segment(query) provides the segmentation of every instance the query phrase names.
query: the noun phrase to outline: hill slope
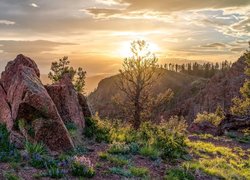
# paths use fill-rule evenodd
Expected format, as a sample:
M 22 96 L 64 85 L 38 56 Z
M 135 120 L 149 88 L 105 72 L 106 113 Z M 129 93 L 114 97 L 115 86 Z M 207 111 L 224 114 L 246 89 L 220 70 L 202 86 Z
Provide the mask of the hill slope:
M 88 99 L 91 105 L 94 112 L 98 112 L 100 117 L 117 118 L 121 118 L 119 112 L 112 102 L 112 97 L 118 93 L 121 93 L 116 85 L 116 83 L 119 77 L 119 75 L 115 75 L 108 78 L 103 79 L 98 85 L 97 89 L 92 93 L 89 95 Z M 174 91 L 176 97 L 182 92 L 186 89 L 190 89 L 190 92 L 192 89 L 192 96 L 196 94 L 198 91 L 200 87 L 204 86 L 207 80 L 202 78 L 196 77 L 181 73 L 177 73 L 172 71 L 169 71 L 164 69 L 160 69 L 157 71 L 162 71 L 162 77 L 161 77 L 157 80 L 153 86 L 153 94 L 156 95 L 164 92 L 170 88 Z
M 160 70 L 164 71 L 163 76 L 157 80 L 153 87 L 153 93 L 156 95 L 166 91 L 169 87 L 176 93 L 170 103 L 163 107 L 164 111 L 164 114 L 158 114 L 158 117 L 162 115 L 166 118 L 175 115 L 184 116 L 188 121 L 192 121 L 198 112 L 208 111 L 209 112 L 214 112 L 218 105 L 222 106 L 226 112 L 228 112 L 232 103 L 232 98 L 240 96 L 239 89 L 243 84 L 246 77 L 244 73 L 245 64 L 242 56 L 238 61 L 234 63 L 229 71 L 217 73 L 211 79 L 207 79 L 196 77 L 181 73 L 178 73 L 166 70 Z M 119 75 L 116 75 L 102 80 L 95 91 L 89 95 L 89 101 L 92 107 L 93 112 L 98 112 L 100 117 L 117 118 L 121 118 L 119 112 L 112 102 L 112 97 L 118 93 L 119 91 L 115 84 Z

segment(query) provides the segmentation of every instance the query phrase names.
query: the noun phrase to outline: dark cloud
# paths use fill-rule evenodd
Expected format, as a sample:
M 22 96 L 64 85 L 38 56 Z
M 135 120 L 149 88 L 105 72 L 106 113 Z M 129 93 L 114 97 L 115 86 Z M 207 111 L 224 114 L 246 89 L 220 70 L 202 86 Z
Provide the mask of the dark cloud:
M 222 43 L 213 43 L 209 44 L 203 45 L 200 47 L 211 48 L 222 48 L 226 47 L 226 45 Z
M 246 48 L 242 48 L 241 47 L 237 48 L 235 48 L 229 49 L 233 52 L 241 52 L 246 50 Z

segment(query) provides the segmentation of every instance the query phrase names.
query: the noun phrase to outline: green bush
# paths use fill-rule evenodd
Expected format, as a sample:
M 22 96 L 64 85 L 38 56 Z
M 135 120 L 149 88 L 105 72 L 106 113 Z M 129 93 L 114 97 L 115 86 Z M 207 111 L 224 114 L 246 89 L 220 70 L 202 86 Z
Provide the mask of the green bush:
M 107 160 L 109 160 L 113 165 L 121 167 L 128 164 L 129 162 L 130 161 L 126 159 L 128 158 L 124 158 L 123 156 L 109 156 L 108 155 Z
M 85 130 L 84 135 L 89 138 L 93 138 L 98 142 L 103 142 L 101 141 L 108 142 L 110 141 L 110 127 L 112 127 L 108 125 L 108 122 L 104 122 L 102 121 L 97 117 L 92 118 L 88 117 L 87 119 L 86 117 L 86 126 Z
M 214 125 L 217 126 L 219 125 L 223 118 L 224 117 L 221 117 L 214 113 L 209 113 L 205 111 L 201 114 L 202 113 L 198 113 L 196 119 L 193 121 L 196 123 L 201 123 L 206 121 L 209 122 Z
M 133 176 L 140 177 L 147 177 L 149 174 L 149 172 L 148 168 L 144 167 L 132 167 L 131 166 L 130 171 Z
M 83 156 L 75 156 L 73 162 L 71 164 L 71 170 L 73 175 L 79 177 L 85 177 L 90 178 L 94 176 L 95 175 L 95 171 L 93 167 L 94 167 L 89 158 L 87 158 Z
M 138 154 L 138 153 L 140 149 L 140 145 L 138 143 L 134 142 L 133 142 L 129 144 L 129 149 L 130 153 L 134 154 L 132 155 Z
M 27 141 L 25 144 L 25 148 L 26 152 L 30 155 L 37 154 L 41 155 L 46 154 L 46 150 L 44 145 L 41 143 L 31 143 Z
M 158 151 L 159 150 L 151 146 L 145 146 L 141 148 L 139 152 L 142 156 L 148 157 L 153 160 L 155 160 L 159 158 L 160 152 Z
M 111 144 L 110 148 L 108 149 L 108 153 L 113 154 L 128 154 L 130 151 L 130 147 L 124 143 L 114 142 L 116 143 Z
M 9 133 L 6 127 L 6 125 L 0 124 L 0 162 L 8 162 L 12 161 L 17 162 L 21 160 L 21 157 L 19 152 L 14 146 L 14 145 L 9 142 Z
M 119 167 L 111 167 L 113 168 L 109 168 L 109 171 L 110 173 L 122 176 L 129 178 L 133 176 L 132 175 L 129 171 Z
M 58 179 L 63 178 L 66 172 L 66 171 L 58 167 L 54 166 L 48 166 L 50 167 L 46 167 L 47 171 L 45 175 L 47 177 Z
M 18 176 L 11 172 L 5 172 L 4 175 L 5 180 L 21 180 Z
M 156 135 L 154 144 L 159 150 L 160 148 L 162 152 L 161 155 L 163 159 L 171 158 L 170 159 L 180 158 L 182 155 L 186 154 L 186 148 L 185 137 L 177 132 L 173 132 L 169 131 L 166 127 L 162 126 L 158 129 L 157 137 Z
M 193 175 L 193 174 L 186 170 L 181 168 L 175 168 L 167 170 L 166 174 L 164 178 L 166 180 L 193 180 L 195 179 Z
M 86 177 L 90 178 L 94 176 L 95 174 L 95 172 L 93 168 L 91 167 L 87 167 L 87 166 L 82 164 L 78 162 L 73 162 L 72 166 L 71 167 L 72 173 L 74 176 L 81 177 Z

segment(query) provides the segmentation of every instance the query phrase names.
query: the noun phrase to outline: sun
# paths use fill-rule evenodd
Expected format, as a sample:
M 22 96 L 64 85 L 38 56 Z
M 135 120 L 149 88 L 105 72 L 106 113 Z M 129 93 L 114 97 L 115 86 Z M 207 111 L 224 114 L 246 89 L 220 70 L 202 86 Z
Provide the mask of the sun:
M 125 58 L 126 57 L 131 57 L 133 55 L 130 48 L 131 46 L 131 42 L 127 41 L 126 42 L 122 42 L 120 47 L 118 51 L 118 54 L 123 57 Z M 148 47 L 151 52 L 156 54 L 156 53 L 160 51 L 160 47 L 155 43 L 151 42 L 148 42 Z

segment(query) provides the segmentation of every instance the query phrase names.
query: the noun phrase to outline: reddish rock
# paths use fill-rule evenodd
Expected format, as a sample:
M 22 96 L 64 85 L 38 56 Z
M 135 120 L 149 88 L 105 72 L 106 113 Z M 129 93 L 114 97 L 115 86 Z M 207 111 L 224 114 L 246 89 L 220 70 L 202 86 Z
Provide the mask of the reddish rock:
M 79 93 L 78 92 L 78 97 L 79 103 L 81 107 L 84 117 L 91 117 L 92 115 L 90 108 L 88 104 L 87 99 L 83 94 Z
M 3 88 L 0 82 L 0 123 L 2 123 L 6 124 L 8 130 L 12 130 L 11 129 L 13 125 L 13 120 L 11 116 L 11 112 L 9 104 L 7 102 L 7 98 L 6 100 L 7 96 L 6 93 Z
M 12 80 L 18 69 L 19 65 L 20 65 L 32 68 L 35 72 L 36 75 L 39 79 L 40 75 L 40 72 L 35 62 L 31 59 L 21 54 L 19 54 L 16 58 L 15 60 L 8 62 L 7 67 L 6 65 L 5 70 L 6 71 L 2 72 L 1 77 L 2 84 L 6 92 L 8 91 L 10 84 L 11 86 Z
M 30 124 L 37 119 L 42 118 L 43 120 L 39 125 L 39 127 L 34 126 L 33 128 L 36 130 L 34 136 L 34 140 L 39 142 L 43 142 L 47 145 L 50 150 L 59 152 L 73 148 L 73 144 L 68 132 L 57 110 L 55 105 L 42 84 L 39 78 L 39 71 L 37 67 L 33 61 L 19 54 L 16 59 L 7 65 L 5 72 L 2 73 L 3 75 L 2 81 L 4 86 L 4 88 L 7 93 L 7 101 L 11 108 L 11 116 L 14 121 L 24 119 L 27 124 Z M 14 126 L 11 131 L 18 131 Z M 13 138 L 15 143 L 15 139 L 21 139 L 19 138 Z M 10 83 L 4 82 L 9 80 Z M 7 77 L 8 74 L 11 77 Z
M 74 88 L 74 87 L 71 81 L 69 74 L 65 74 L 61 80 L 57 83 L 51 85 L 47 85 L 46 88 L 53 101 L 54 102 L 61 117 L 65 123 L 72 122 L 74 122 L 78 127 L 83 128 L 85 124 L 84 117 L 82 110 L 82 108 L 79 103 L 78 96 L 78 94 Z

